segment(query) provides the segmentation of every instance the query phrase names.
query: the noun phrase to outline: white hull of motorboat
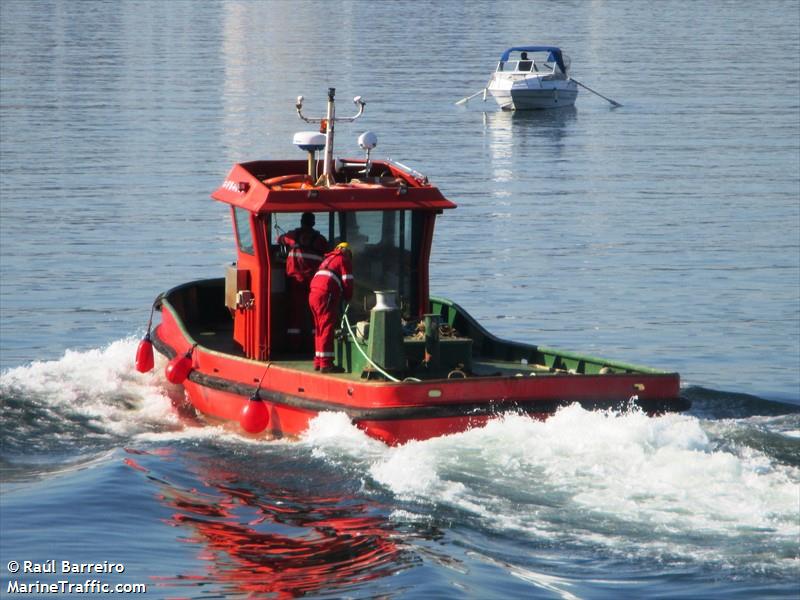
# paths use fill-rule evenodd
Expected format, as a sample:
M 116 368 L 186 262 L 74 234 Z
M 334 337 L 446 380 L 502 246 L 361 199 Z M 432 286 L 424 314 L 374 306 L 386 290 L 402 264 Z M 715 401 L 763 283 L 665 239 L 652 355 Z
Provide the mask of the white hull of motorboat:
M 542 81 L 538 78 L 533 77 L 513 82 L 507 81 L 493 81 L 488 87 L 488 92 L 494 99 L 500 108 L 506 110 L 548 109 L 574 106 L 578 92 L 576 84 L 571 80 L 549 81 Z

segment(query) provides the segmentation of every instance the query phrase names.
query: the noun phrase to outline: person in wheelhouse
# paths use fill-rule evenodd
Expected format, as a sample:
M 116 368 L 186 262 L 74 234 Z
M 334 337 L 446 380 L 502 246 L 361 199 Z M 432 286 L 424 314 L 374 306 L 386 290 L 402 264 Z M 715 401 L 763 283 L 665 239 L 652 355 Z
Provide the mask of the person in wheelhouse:
M 301 226 L 278 237 L 279 245 L 288 247 L 286 262 L 286 272 L 290 302 L 287 321 L 287 339 L 289 350 L 296 353 L 304 349 L 310 338 L 309 332 L 304 330 L 307 326 L 307 317 L 305 311 L 309 296 L 311 280 L 318 269 L 329 246 L 327 239 L 314 228 L 316 221 L 314 213 L 306 212 L 301 215 Z

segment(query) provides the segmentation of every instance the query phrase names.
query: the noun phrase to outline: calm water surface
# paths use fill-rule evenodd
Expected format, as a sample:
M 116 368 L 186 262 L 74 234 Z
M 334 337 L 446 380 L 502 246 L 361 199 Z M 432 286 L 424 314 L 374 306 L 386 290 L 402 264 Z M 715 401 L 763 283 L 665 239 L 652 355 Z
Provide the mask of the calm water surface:
M 0 391 L 3 410 L 0 515 L 0 593 L 7 597 L 9 582 L 55 582 L 54 574 L 10 574 L 8 561 L 123 562 L 126 572 L 97 576 L 107 584 L 146 583 L 153 598 L 285 597 L 730 598 L 798 597 L 800 554 L 800 8 L 797 2 L 625 3 L 421 2 L 5 2 L 0 3 Z M 176 413 L 161 368 L 143 377 L 131 363 L 155 294 L 187 280 L 220 276 L 235 254 L 226 209 L 208 199 L 235 161 L 303 156 L 290 142 L 293 132 L 307 128 L 294 114 L 294 97 L 303 93 L 310 113 L 322 113 L 327 87 L 336 87 L 340 113 L 360 94 L 369 102 L 363 119 L 337 130 L 338 154 L 360 155 L 355 139 L 366 128 L 379 134 L 376 156 L 393 158 L 426 173 L 459 207 L 439 220 L 431 268 L 432 292 L 454 299 L 499 336 L 677 370 L 694 405 L 690 413 L 659 418 L 589 413 L 572 406 L 543 424 L 514 417 L 477 431 L 391 449 L 363 436 L 340 415 L 325 415 L 297 442 L 255 442 Z M 582 89 L 575 109 L 526 114 L 504 113 L 477 97 L 464 108 L 453 102 L 482 88 L 506 46 L 537 43 L 563 46 L 578 80 L 625 105 L 617 109 Z

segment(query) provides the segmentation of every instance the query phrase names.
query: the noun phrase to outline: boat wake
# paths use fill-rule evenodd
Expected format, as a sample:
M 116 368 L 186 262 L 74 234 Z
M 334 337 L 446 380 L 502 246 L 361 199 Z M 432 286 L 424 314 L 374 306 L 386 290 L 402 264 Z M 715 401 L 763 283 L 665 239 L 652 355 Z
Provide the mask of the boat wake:
M 513 414 L 471 431 L 390 448 L 361 432 L 343 413 L 322 413 L 299 440 L 262 441 L 243 436 L 225 427 L 205 425 L 181 415 L 159 364 L 151 374 L 140 375 L 132 365 L 137 339 L 123 339 L 96 351 L 67 351 L 61 359 L 14 368 L 0 374 L 3 419 L 2 448 L 6 480 L 55 471 L 77 460 L 95 461 L 117 447 L 157 448 L 187 440 L 244 454 L 285 453 L 317 463 L 362 483 L 364 492 L 384 501 L 389 497 L 394 524 L 459 522 L 490 535 L 519 534 L 541 547 L 566 546 L 576 551 L 617 560 L 631 555 L 668 564 L 694 564 L 785 576 L 799 567 L 797 501 L 800 486 L 800 413 L 795 406 L 700 388 L 686 389 L 695 404 L 692 413 L 649 417 L 637 411 L 622 413 L 583 410 L 578 404 L 563 408 L 545 422 Z M 50 466 L 30 469 L 36 462 Z
M 384 449 L 368 446 L 357 432 L 344 433 L 347 424 L 342 415 L 320 416 L 305 441 L 339 466 L 358 462 L 375 487 L 388 489 L 404 507 L 395 515 L 402 521 L 417 519 L 465 523 L 488 534 L 523 535 L 542 547 L 571 547 L 576 553 L 601 554 L 613 560 L 631 557 L 675 565 L 693 564 L 788 576 L 799 567 L 797 501 L 800 486 L 800 444 L 796 441 L 800 418 L 797 414 L 711 421 L 688 415 L 671 414 L 653 419 L 638 411 L 622 414 L 586 411 L 577 404 L 564 408 L 545 422 L 512 415 L 470 432 Z M 342 432 L 342 437 L 330 436 L 331 429 Z
M 4 455 L 45 456 L 106 450 L 139 433 L 179 429 L 183 427 L 170 399 L 163 375 L 163 366 L 148 374 L 140 374 L 134 369 L 132 361 L 138 341 L 131 337 L 111 343 L 104 348 L 85 351 L 67 350 L 59 360 L 37 362 L 4 371 L 0 376 L 0 394 L 4 426 L 2 436 Z

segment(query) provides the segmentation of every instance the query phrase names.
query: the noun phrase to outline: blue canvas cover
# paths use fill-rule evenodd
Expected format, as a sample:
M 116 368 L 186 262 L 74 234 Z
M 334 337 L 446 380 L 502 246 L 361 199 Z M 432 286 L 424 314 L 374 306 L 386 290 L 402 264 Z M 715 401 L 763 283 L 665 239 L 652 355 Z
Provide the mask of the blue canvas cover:
M 548 61 L 554 61 L 558 65 L 562 72 L 566 73 L 566 70 L 561 49 L 553 46 L 526 46 L 522 47 L 513 47 L 506 50 L 500 57 L 500 62 L 504 63 L 508 61 L 510 54 L 514 52 L 549 52 Z

